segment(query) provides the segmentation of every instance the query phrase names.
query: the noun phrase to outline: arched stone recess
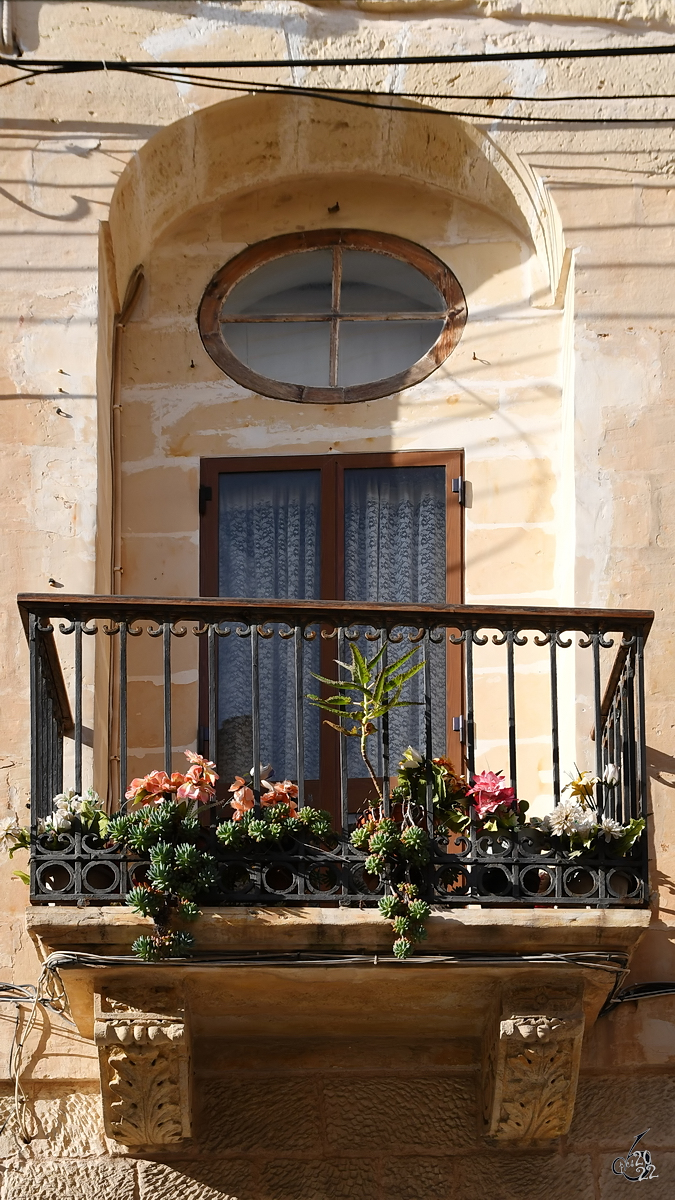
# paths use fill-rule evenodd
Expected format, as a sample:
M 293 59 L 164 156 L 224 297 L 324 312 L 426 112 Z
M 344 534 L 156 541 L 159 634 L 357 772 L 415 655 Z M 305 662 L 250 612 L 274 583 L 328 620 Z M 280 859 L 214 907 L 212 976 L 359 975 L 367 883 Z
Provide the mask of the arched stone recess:
M 571 424 L 563 419 L 565 376 L 563 348 L 570 327 L 557 300 L 563 251 L 560 222 L 541 182 L 508 144 L 453 118 L 423 109 L 409 114 L 339 106 L 307 98 L 265 96 L 219 103 L 172 125 L 153 137 L 128 164 L 117 187 L 101 241 L 99 395 L 100 432 L 98 592 L 191 597 L 199 593 L 199 460 L 222 457 L 463 449 L 476 503 L 466 519 L 465 598 L 468 603 L 569 604 L 566 569 L 572 536 L 568 504 L 571 457 L 560 450 Z M 457 276 L 468 301 L 468 321 L 456 349 L 430 376 L 399 392 L 353 405 L 292 403 L 251 392 L 224 374 L 208 356 L 199 337 L 196 315 L 204 290 L 216 271 L 248 245 L 283 234 L 326 228 L 366 229 L 415 241 L 443 260 Z M 197 665 L 183 647 L 182 683 L 175 690 L 176 744 L 196 746 Z M 533 706 L 524 782 L 530 796 L 548 795 L 542 765 L 547 731 L 540 727 L 542 706 Z M 150 717 L 131 734 L 129 771 L 136 775 L 158 766 Z M 160 696 L 152 672 L 139 668 L 147 694 L 140 707 L 149 715 Z M 98 677 L 102 710 L 113 687 L 103 664 Z M 137 290 L 134 272 L 142 263 L 143 283 Z M 107 757 L 102 745 L 95 754 L 99 763 Z
M 543 283 L 552 298 L 557 292 L 564 247 L 560 219 L 541 178 L 508 143 L 508 134 L 496 136 L 479 126 L 421 107 L 409 115 L 399 111 L 352 109 L 306 98 L 259 96 L 215 104 L 167 127 L 147 142 L 128 164 L 115 191 L 110 212 L 118 293 L 122 296 L 132 269 L 173 223 L 199 207 L 275 181 L 342 173 L 391 177 L 445 189 L 458 198 L 494 212 L 530 241 L 540 262 Z

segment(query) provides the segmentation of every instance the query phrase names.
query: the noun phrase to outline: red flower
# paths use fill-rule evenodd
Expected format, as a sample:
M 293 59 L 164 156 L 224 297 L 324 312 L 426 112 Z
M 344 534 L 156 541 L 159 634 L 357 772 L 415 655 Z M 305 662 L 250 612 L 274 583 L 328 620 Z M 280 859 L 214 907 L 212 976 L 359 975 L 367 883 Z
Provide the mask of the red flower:
M 494 811 L 501 805 L 513 808 L 518 802 L 513 788 L 507 786 L 504 779 L 490 771 L 485 771 L 474 777 L 472 787 L 467 790 L 467 795 L 472 797 L 472 803 L 480 819 Z

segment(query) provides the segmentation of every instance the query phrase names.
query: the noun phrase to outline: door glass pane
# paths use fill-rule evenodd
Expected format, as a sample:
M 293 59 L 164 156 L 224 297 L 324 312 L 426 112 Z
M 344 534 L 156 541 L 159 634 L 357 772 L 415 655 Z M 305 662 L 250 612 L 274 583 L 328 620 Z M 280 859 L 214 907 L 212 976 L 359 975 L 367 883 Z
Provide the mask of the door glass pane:
M 238 314 L 273 315 L 312 313 L 322 312 L 330 315 L 332 294 L 332 250 L 318 250 L 284 256 L 258 267 L 236 285 L 221 308 L 222 314 Z
M 297 322 L 223 323 L 221 327 L 224 340 L 238 359 L 253 370 L 269 379 L 305 386 L 327 387 L 330 383 L 330 321 L 322 322 Z
M 345 575 L 345 596 L 346 600 L 406 604 L 446 603 L 446 519 L 445 468 L 441 466 L 422 467 L 358 468 L 344 471 L 345 516 L 344 539 Z M 407 744 L 425 752 L 423 671 L 405 685 L 402 699 L 416 702 L 412 706 L 392 711 L 389 717 L 390 772 L 395 775 L 398 762 Z M 432 684 L 432 739 L 434 755 L 445 753 L 445 645 L 430 645 L 425 637 L 415 661 L 422 661 L 424 653 L 430 653 Z M 368 774 L 352 738 L 347 739 L 349 776 L 362 777 Z M 390 663 L 413 647 L 405 631 L 401 644 L 389 644 L 387 652 Z M 377 762 L 376 773 L 382 774 L 382 747 L 380 735 L 373 735 L 371 761 Z M 363 651 L 368 645 L 362 635 L 359 642 Z
M 342 275 L 340 311 L 346 313 L 410 312 L 445 311 L 445 303 L 443 297 L 430 280 L 409 263 L 378 253 L 345 249 L 342 254 Z
M 339 321 L 338 385 L 344 387 L 385 379 L 408 369 L 426 354 L 441 333 L 443 326 L 443 319 L 419 321 Z
M 285 599 L 318 599 L 320 584 L 320 472 L 316 470 L 222 473 L 219 478 L 219 596 L 232 598 Z M 294 640 L 279 637 L 279 626 L 273 625 L 274 637 L 259 639 L 261 761 L 272 764 L 275 780 L 296 779 Z M 237 636 L 234 622 L 229 636 L 219 640 L 218 765 L 226 785 L 238 774 L 245 775 L 252 767 L 251 639 Z M 305 777 L 318 778 L 319 711 L 304 704 L 305 751 Z M 303 695 L 316 690 L 311 671 L 318 671 L 318 640 L 304 643 L 304 668 Z

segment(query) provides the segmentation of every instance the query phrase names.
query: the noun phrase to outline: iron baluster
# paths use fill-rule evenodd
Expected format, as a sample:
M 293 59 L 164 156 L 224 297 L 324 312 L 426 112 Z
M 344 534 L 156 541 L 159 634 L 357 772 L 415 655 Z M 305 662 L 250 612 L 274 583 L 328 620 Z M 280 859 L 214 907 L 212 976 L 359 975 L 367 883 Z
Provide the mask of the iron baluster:
M 304 806 L 304 723 L 303 664 L 304 630 L 298 623 L 294 630 L 295 703 L 296 774 L 298 791 L 298 809 L 301 810 Z
M 127 623 L 123 619 L 119 626 L 119 769 L 120 793 L 119 802 L 122 813 L 126 810 L 126 803 L 128 747 L 128 703 L 127 698 L 128 668 Z
M 164 621 L 163 626 L 163 700 L 164 722 L 164 749 L 165 771 L 170 776 L 172 772 L 172 724 L 171 701 L 171 621 Z

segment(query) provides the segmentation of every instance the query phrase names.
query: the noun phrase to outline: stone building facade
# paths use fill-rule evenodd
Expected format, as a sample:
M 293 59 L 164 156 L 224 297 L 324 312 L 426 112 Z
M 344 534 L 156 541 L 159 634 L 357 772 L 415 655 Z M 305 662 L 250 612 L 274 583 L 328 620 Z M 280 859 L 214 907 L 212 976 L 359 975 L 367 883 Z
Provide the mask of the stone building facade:
M 1 1005 L 1 1197 L 143 1200 L 475 1200 L 608 1200 L 627 1184 L 611 1167 L 643 1130 L 656 1169 L 649 1197 L 672 1196 L 675 1177 L 675 995 L 648 996 L 600 1013 L 616 976 L 580 966 L 582 954 L 631 955 L 626 985 L 673 982 L 675 721 L 672 653 L 675 480 L 669 449 L 674 420 L 675 101 L 648 97 L 673 92 L 674 55 L 499 60 L 500 53 L 670 45 L 675 39 L 675 17 L 667 0 L 494 0 L 220 0 L 4 2 L 4 53 L 27 69 L 33 60 L 123 63 L 249 62 L 209 73 L 227 89 L 109 69 L 20 80 L 12 63 L 0 65 L 0 459 L 2 579 L 0 813 L 25 819 L 31 788 L 30 669 L 16 593 L 186 598 L 209 594 L 200 583 L 200 491 L 205 461 L 339 456 L 459 453 L 464 491 L 457 603 L 479 606 L 655 610 L 646 656 L 649 889 L 646 906 L 472 906 L 435 911 L 429 926 L 432 952 L 487 960 L 444 973 L 434 964 L 380 972 L 346 960 L 389 953 L 389 932 L 372 908 L 265 906 L 208 909 L 196 927 L 199 951 L 216 955 L 334 954 L 342 966 L 90 967 L 63 968 L 71 1019 L 39 1005 L 21 1059 L 28 1144 L 17 1129 L 10 1057 L 16 1018 L 25 1030 L 31 1005 Z M 459 282 L 469 316 L 451 353 L 418 381 L 355 403 L 286 400 L 233 379 L 207 354 L 196 318 L 208 281 L 238 255 L 270 238 L 355 230 L 402 240 L 435 256 Z M 53 950 L 126 956 L 144 921 L 121 906 L 26 904 L 22 854 L 2 863 L 4 979 L 35 984 L 43 958 Z M 552 797 L 547 649 L 529 643 L 516 676 L 520 792 L 542 816 Z M 107 704 L 115 682 L 99 637 L 84 644 L 83 779 L 114 805 L 119 796 L 119 759 Z M 561 768 L 595 766 L 593 685 L 584 653 L 561 662 Z M 161 669 L 140 655 L 131 674 L 128 779 L 162 765 Z M 483 712 L 476 768 L 506 767 L 505 658 L 490 642 L 475 681 Z M 173 752 L 198 748 L 199 647 L 186 641 L 175 652 Z M 545 1058 L 564 1081 L 565 1115 L 547 1131 L 532 1118 L 532 1105 L 548 1103 Z M 563 972 L 540 958 L 524 973 L 498 956 L 572 955 Z M 521 1040 L 539 1054 L 535 1083 L 517 1077 Z M 427 62 L 329 66 L 322 59 L 427 58 Z M 156 1088 L 172 1113 L 171 1137 L 157 1131 Z M 65 742 L 65 775 L 73 769 L 72 743 Z M 477 61 L 429 61 L 457 54 Z

